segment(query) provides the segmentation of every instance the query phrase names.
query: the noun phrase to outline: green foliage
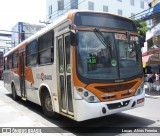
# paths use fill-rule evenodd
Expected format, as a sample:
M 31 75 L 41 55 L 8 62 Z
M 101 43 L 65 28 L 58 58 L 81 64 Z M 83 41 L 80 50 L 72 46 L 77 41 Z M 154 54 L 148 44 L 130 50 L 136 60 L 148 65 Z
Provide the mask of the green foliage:
M 144 38 L 146 38 L 146 33 L 148 30 L 149 29 L 146 23 L 147 22 L 145 22 L 134 20 L 136 24 L 139 35 L 143 37 Z

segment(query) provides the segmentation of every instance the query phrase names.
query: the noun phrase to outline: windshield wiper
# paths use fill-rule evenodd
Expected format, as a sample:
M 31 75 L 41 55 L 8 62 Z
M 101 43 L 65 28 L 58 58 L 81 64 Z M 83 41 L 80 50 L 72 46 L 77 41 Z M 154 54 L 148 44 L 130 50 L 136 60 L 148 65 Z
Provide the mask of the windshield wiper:
M 101 31 L 99 29 L 95 28 L 94 31 L 95 34 L 101 42 L 109 51 L 111 58 L 112 56 L 111 50 L 111 46 L 109 42 L 110 41 L 107 41 L 105 37 Z
M 96 35 L 99 39 L 104 45 L 105 47 L 109 48 L 107 41 L 106 43 L 105 37 L 101 31 L 99 29 L 95 28 L 94 31 Z

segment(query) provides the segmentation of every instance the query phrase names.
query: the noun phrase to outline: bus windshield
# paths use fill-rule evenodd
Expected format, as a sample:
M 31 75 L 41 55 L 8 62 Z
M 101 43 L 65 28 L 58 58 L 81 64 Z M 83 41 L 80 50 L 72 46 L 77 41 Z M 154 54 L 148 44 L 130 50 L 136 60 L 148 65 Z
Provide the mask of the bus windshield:
M 142 72 L 141 61 L 141 52 L 137 36 L 131 36 L 130 39 L 130 44 L 128 44 L 128 41 L 125 34 L 115 33 L 102 32 L 105 41 L 105 45 L 103 43 L 97 35 L 96 32 L 90 31 L 79 31 L 78 34 L 78 38 L 79 40 L 77 48 L 77 65 L 78 73 L 83 77 L 92 79 L 109 80 L 128 78 L 135 76 L 141 73 Z

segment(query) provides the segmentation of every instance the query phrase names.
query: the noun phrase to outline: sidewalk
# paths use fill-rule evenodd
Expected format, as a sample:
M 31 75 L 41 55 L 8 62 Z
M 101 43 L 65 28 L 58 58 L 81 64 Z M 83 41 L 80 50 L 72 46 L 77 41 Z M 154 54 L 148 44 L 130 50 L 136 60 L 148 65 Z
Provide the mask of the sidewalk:
M 154 99 L 159 98 L 160 98 L 160 89 L 158 92 L 156 89 L 157 85 L 156 84 L 152 85 L 154 86 L 149 89 L 150 83 L 146 82 L 145 83 L 144 87 L 145 89 L 145 96 L 149 98 L 156 98 Z

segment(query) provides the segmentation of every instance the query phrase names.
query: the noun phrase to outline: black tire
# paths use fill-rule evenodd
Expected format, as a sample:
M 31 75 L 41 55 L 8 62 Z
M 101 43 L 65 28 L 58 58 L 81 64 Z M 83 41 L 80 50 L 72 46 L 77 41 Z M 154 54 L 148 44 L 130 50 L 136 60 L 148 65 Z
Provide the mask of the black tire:
M 53 111 L 51 99 L 49 92 L 46 90 L 42 90 L 41 99 L 42 108 L 45 115 L 46 116 L 50 118 L 54 118 L 54 119 L 58 118 L 58 114 L 57 113 Z
M 12 97 L 16 102 L 18 100 L 18 96 L 16 92 L 15 86 L 13 84 L 12 86 Z

